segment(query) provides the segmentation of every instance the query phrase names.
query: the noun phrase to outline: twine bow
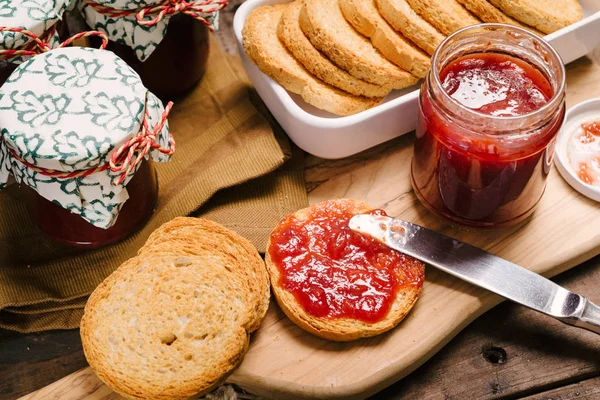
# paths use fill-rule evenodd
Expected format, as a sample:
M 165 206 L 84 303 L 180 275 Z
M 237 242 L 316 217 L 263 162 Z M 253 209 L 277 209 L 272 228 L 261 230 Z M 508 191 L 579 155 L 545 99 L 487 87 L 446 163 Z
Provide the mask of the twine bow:
M 136 18 L 139 24 L 145 26 L 154 26 L 166 16 L 182 13 L 202 22 L 212 30 L 215 30 L 211 25 L 202 15 L 215 13 L 227 6 L 229 0 L 204 0 L 200 1 L 172 0 L 165 0 L 160 4 L 135 10 L 118 10 L 95 2 L 91 0 L 85 0 L 85 2 L 101 14 L 114 18 L 136 14 Z M 151 17 L 149 19 L 144 17 Z
M 48 51 L 52 50 L 52 46 L 48 43 L 54 33 L 54 29 L 46 35 L 39 36 L 23 28 L 15 27 L 0 26 L 0 32 L 14 32 L 19 33 L 32 39 L 31 43 L 27 44 L 23 49 L 4 49 L 0 50 L 0 60 L 7 60 L 23 56 L 30 56 L 42 54 Z M 68 46 L 74 41 L 81 38 L 93 36 L 99 36 L 102 40 L 101 49 L 106 49 L 108 42 L 108 38 L 103 32 L 97 31 L 87 31 L 76 34 L 70 37 L 56 47 L 61 48 Z
M 146 155 L 152 149 L 160 152 L 169 156 L 173 155 L 175 148 L 175 143 L 172 133 L 169 139 L 170 144 L 169 148 L 163 148 L 156 140 L 163 128 L 173 105 L 170 101 L 165 108 L 160 121 L 153 129 L 149 129 L 148 124 L 148 111 L 142 123 L 142 128 L 139 134 L 126 142 L 114 152 L 109 163 L 111 171 L 116 173 L 123 172 L 116 184 L 121 184 L 131 171 L 133 171 L 139 163 L 143 161 Z
M 153 149 L 170 156 L 175 152 L 175 142 L 172 133 L 170 133 L 169 142 L 169 148 L 163 148 L 157 142 L 157 136 L 161 133 L 173 105 L 170 101 L 165 108 L 160 121 L 152 130 L 148 126 L 148 121 L 149 115 L 147 107 L 146 112 L 139 134 L 127 141 L 114 152 L 109 162 L 102 165 L 85 170 L 66 172 L 39 167 L 23 160 L 19 157 L 15 150 L 7 146 L 8 150 L 14 158 L 18 160 L 28 168 L 43 175 L 56 178 L 63 179 L 82 178 L 98 172 L 104 171 L 108 169 L 115 173 L 122 173 L 117 180 L 113 181 L 113 185 L 120 185 L 135 168 L 139 164 L 143 161 L 150 150 Z

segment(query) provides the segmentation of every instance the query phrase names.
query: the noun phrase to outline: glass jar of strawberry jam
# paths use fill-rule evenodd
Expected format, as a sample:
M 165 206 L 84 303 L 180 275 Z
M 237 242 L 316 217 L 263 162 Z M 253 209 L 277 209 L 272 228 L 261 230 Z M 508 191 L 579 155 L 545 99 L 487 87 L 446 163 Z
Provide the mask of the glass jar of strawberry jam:
M 92 249 L 121 241 L 141 227 L 153 213 L 158 193 L 157 178 L 152 161 L 167 162 L 173 153 L 175 144 L 166 120 L 173 103 L 164 107 L 159 99 L 145 88 L 137 74 L 122 60 L 109 51 L 77 47 L 53 49 L 34 57 L 19 66 L 0 90 L 0 190 L 15 180 L 20 187 L 32 219 L 51 239 L 69 246 Z
M 500 24 L 483 24 L 465 28 L 448 37 L 435 52 L 432 61 L 432 68 L 422 85 L 419 101 L 420 112 L 411 170 L 414 192 L 427 209 L 451 222 L 472 227 L 496 227 L 514 224 L 531 215 L 543 194 L 552 161 L 556 136 L 564 119 L 565 105 L 565 70 L 560 57 L 550 45 L 537 35 L 517 27 Z

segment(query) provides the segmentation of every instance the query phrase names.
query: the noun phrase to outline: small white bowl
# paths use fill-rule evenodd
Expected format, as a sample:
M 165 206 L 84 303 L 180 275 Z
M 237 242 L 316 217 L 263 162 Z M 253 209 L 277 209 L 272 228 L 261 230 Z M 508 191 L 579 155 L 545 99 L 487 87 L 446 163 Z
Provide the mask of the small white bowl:
M 569 138 L 578 130 L 582 123 L 594 120 L 600 120 L 600 98 L 594 98 L 575 105 L 566 113 L 565 120 L 557 139 L 556 148 L 556 164 L 559 171 L 563 177 L 572 187 L 585 196 L 593 200 L 600 202 L 600 188 L 589 185 L 579 179 L 570 164 L 567 152 L 567 146 Z

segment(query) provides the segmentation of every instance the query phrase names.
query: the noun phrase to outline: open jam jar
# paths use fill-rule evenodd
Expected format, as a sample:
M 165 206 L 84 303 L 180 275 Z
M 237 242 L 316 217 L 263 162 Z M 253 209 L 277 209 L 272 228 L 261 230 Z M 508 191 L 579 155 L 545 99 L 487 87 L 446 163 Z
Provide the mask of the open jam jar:
M 427 209 L 451 222 L 472 227 L 495 227 L 515 224 L 531 215 L 544 192 L 553 157 L 555 140 L 564 119 L 565 107 L 565 71 L 560 57 L 550 45 L 537 35 L 517 27 L 500 24 L 482 24 L 465 28 L 448 37 L 435 52 L 432 61 L 432 68 L 422 85 L 419 101 L 420 111 L 411 170 L 414 192 Z
M 103 31 L 110 39 L 107 49 L 112 51 L 128 63 L 140 76 L 145 86 L 163 100 L 173 99 L 190 91 L 200 80 L 205 73 L 209 50 L 209 27 L 217 23 L 217 11 L 228 3 L 224 0 L 202 1 L 186 1 L 178 0 L 164 1 L 150 0 L 131 2 L 120 0 L 80 0 L 79 9 L 86 23 L 93 29 Z
M 69 246 L 92 249 L 121 241 L 141 227 L 152 214 L 158 195 L 157 177 L 152 161 L 164 162 L 169 160 L 176 148 L 166 120 L 173 103 L 164 107 L 159 99 L 145 88 L 139 77 L 125 62 L 109 51 L 77 47 L 54 49 L 34 57 L 19 66 L 0 91 L 0 190 L 14 179 L 21 189 L 32 220 L 53 240 Z

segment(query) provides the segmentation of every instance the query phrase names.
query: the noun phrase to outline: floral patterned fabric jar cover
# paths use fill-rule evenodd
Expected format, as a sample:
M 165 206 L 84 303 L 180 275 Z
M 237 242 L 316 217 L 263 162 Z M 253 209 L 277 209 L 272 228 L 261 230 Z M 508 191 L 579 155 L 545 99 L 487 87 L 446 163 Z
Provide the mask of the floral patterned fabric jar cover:
M 155 174 L 146 161 L 150 156 L 154 161 L 167 162 L 175 149 L 166 119 L 172 103 L 165 109 L 159 99 L 145 88 L 139 77 L 127 64 L 110 52 L 88 48 L 72 47 L 53 50 L 32 58 L 19 66 L 0 90 L 0 189 L 8 184 L 11 175 L 31 196 L 27 196 L 30 213 L 42 228 L 59 242 L 82 247 L 98 247 L 121 240 L 146 221 L 152 211 L 157 196 Z M 133 192 L 129 184 L 138 178 L 138 170 L 146 182 L 139 182 Z M 134 203 L 129 208 L 131 215 L 119 215 L 128 201 Z
M 29 0 L 0 0 L 0 26 L 25 29 L 40 38 L 52 48 L 56 48 L 60 42 L 58 25 L 67 9 L 74 5 L 73 0 L 57 0 L 51 1 Z M 0 32 L 0 50 L 34 50 L 35 44 L 31 36 L 26 35 L 19 32 L 10 32 Z M 7 79 L 17 66 L 29 57 L 16 54 L 0 54 L 0 85 Z
M 86 22 L 92 29 L 104 32 L 110 40 L 108 49 L 116 53 L 139 73 L 146 87 L 162 99 L 168 99 L 179 96 L 193 88 L 201 78 L 205 71 L 209 47 L 208 30 L 215 30 L 218 25 L 218 11 L 227 5 L 228 0 L 78 0 L 78 8 Z

